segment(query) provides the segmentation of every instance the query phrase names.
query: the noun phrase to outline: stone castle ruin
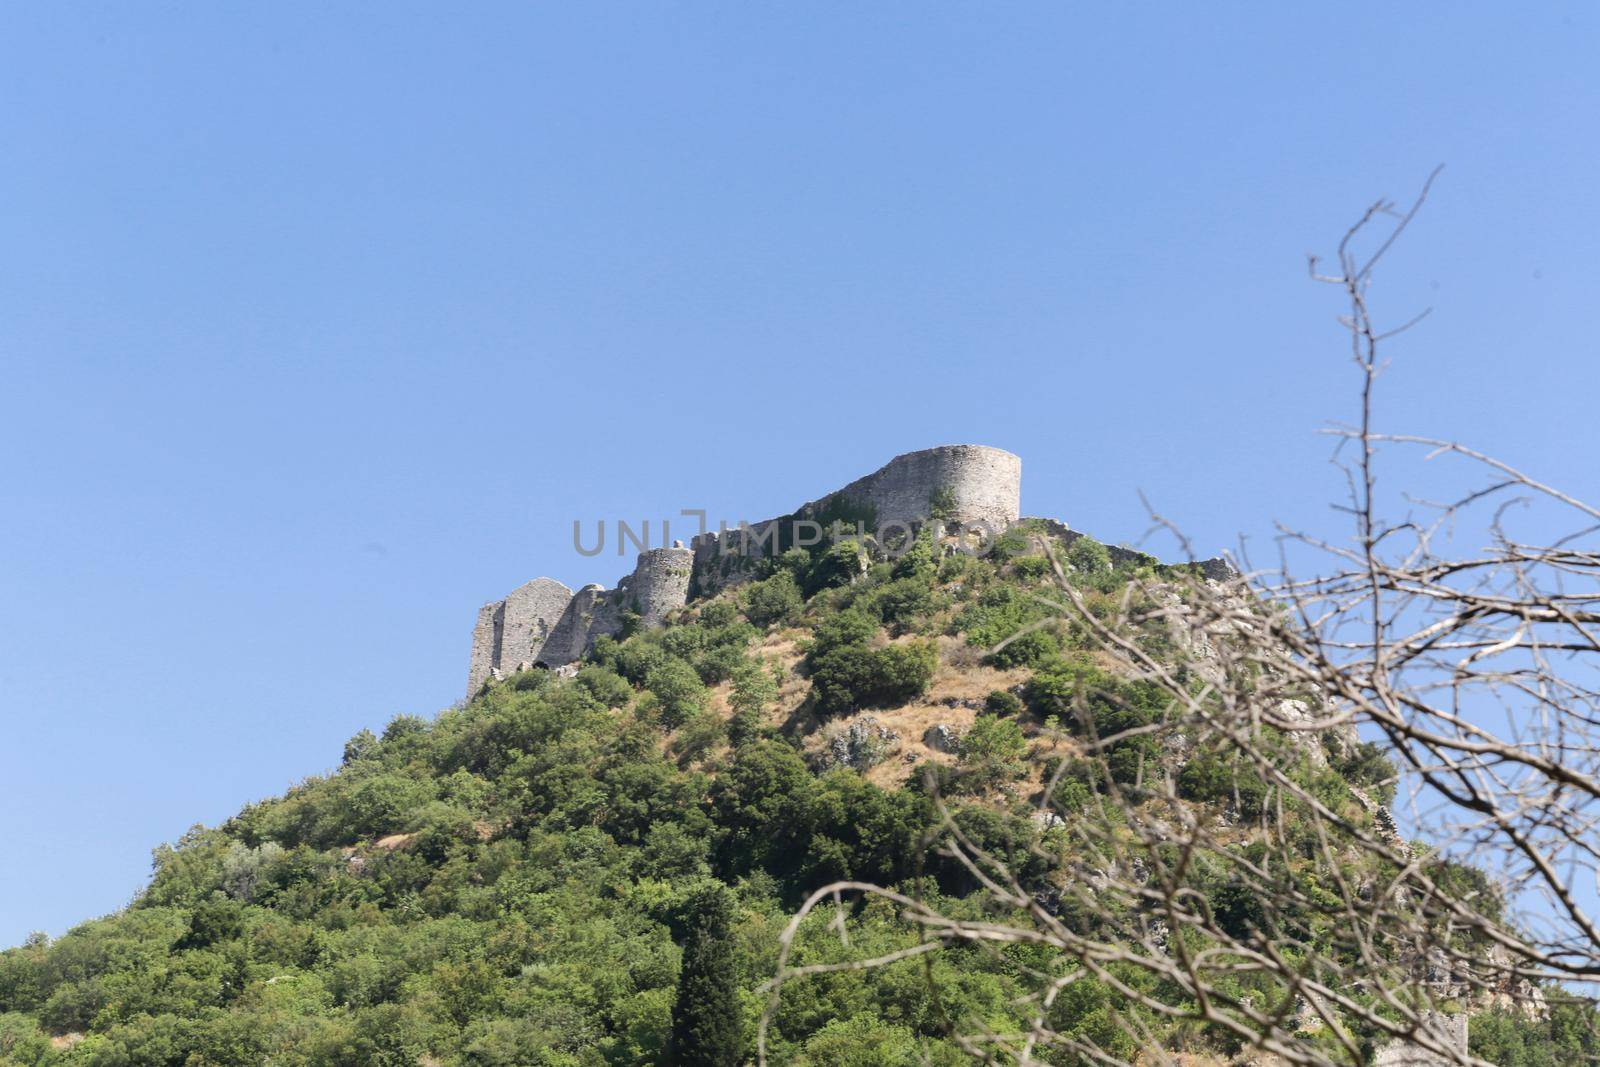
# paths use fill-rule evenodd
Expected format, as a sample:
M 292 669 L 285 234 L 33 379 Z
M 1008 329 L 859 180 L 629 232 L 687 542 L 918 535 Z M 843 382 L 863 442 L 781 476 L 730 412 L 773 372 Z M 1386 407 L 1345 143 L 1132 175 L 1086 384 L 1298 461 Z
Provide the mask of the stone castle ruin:
M 487 682 L 535 666 L 556 667 L 580 660 L 599 636 L 620 634 L 631 613 L 636 614 L 640 625 L 659 625 L 670 611 L 687 603 L 694 552 L 680 545 L 641 552 L 635 570 L 610 591 L 595 583 L 574 592 L 562 583 L 546 577 L 534 578 L 501 600 L 482 606 L 473 630 L 468 686 L 469 699 Z
M 973 525 L 993 535 L 1019 519 L 1021 458 L 1000 449 L 977 445 L 948 445 L 900 455 L 876 471 L 785 516 L 698 536 L 691 548 L 678 545 L 642 551 L 633 572 L 611 590 L 592 584 L 574 592 L 558 581 L 540 576 L 480 609 L 473 631 L 467 697 L 472 697 L 488 682 L 534 666 L 555 667 L 579 661 L 601 635 L 618 635 L 637 615 L 637 625 L 658 626 L 672 610 L 750 577 L 760 558 L 792 545 L 798 528 L 801 540 L 814 531 L 819 540 L 828 526 L 882 533 L 898 527 L 906 531 L 933 517 L 955 526 Z
M 535 578 L 500 600 L 481 607 L 473 633 L 467 696 L 470 700 L 488 682 L 535 666 L 554 668 L 579 662 L 601 635 L 619 635 L 628 625 L 659 626 L 673 610 L 760 574 L 761 561 L 797 544 L 818 544 L 826 538 L 869 531 L 886 547 L 899 534 L 908 540 L 925 521 L 940 520 L 945 536 L 974 532 L 991 539 L 1020 520 L 1021 458 L 1009 452 L 981 445 L 946 445 L 898 456 L 878 470 L 781 517 L 700 534 L 691 545 L 641 551 L 634 571 L 610 590 L 593 583 L 575 592 L 549 577 Z M 1444 1067 L 1447 1060 L 1409 1041 L 1397 1039 L 1377 1050 L 1374 1067 Z M 1422 1023 L 1436 1042 L 1465 1054 L 1467 1050 L 1467 1015 L 1426 1012 Z M 1213 558 L 1189 563 L 1203 578 L 1221 581 L 1238 576 L 1227 559 Z M 1030 519 L 1037 529 L 1065 543 L 1084 535 L 1054 519 Z M 1154 558 L 1129 548 L 1106 545 L 1113 563 L 1155 563 Z M 1356 795 L 1367 806 L 1373 803 L 1357 789 Z M 1387 809 L 1375 808 L 1391 821 Z
M 580 661 L 601 635 L 619 635 L 628 625 L 659 626 L 672 610 L 759 575 L 761 561 L 788 548 L 859 532 L 873 534 L 881 544 L 908 544 L 916 528 L 930 520 L 941 521 L 945 533 L 971 538 L 976 547 L 1020 520 L 1021 459 L 1013 453 L 983 445 L 946 445 L 897 456 L 878 470 L 781 517 L 700 534 L 691 545 L 643 550 L 632 573 L 611 590 L 592 584 L 574 592 L 553 578 L 536 578 L 480 610 L 473 633 L 468 685 L 469 700 L 487 682 L 536 666 L 554 668 Z M 1215 559 L 1196 564 L 1206 577 L 1220 578 L 1232 573 L 1226 561 Z M 1050 534 L 1067 541 L 1081 535 L 1052 520 L 1042 520 Z M 1113 561 L 1153 559 L 1130 549 L 1108 546 Z

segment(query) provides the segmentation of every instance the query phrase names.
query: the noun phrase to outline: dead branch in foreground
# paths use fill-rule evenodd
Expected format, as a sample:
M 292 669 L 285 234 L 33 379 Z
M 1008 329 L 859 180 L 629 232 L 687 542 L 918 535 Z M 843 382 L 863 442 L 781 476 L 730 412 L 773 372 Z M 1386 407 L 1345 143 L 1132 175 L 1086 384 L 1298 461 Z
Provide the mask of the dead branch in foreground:
M 760 1063 L 783 985 L 822 971 L 879 967 L 960 944 L 998 953 L 1018 944 L 1049 948 L 1022 965 L 1032 1025 L 1006 1034 L 960 1019 L 954 1037 L 974 1057 L 993 1063 L 1175 1064 L 1184 1048 L 1244 1050 L 1295 1065 L 1361 1064 L 1387 1047 L 1386 1062 L 1469 1064 L 1461 1013 L 1498 1009 L 1536 1017 L 1551 1010 L 1549 996 L 1582 995 L 1600 975 L 1600 931 L 1594 911 L 1600 856 L 1600 511 L 1483 453 L 1446 441 L 1377 432 L 1371 410 L 1385 333 L 1367 305 L 1373 270 L 1422 205 L 1427 187 L 1407 212 L 1374 204 L 1339 243 L 1336 272 L 1312 276 L 1343 291 L 1352 357 L 1361 374 L 1360 421 L 1340 436 L 1355 536 L 1343 544 L 1284 529 L 1280 566 L 1223 583 L 1163 573 L 1131 579 L 1112 609 L 1092 598 L 1046 539 L 1053 579 L 1039 594 L 1107 671 L 1082 682 L 1061 704 L 1075 740 L 1074 758 L 1058 760 L 1036 800 L 1050 875 L 1026 880 L 970 837 L 942 797 L 938 845 L 984 892 L 990 905 L 980 919 L 947 915 L 935 903 L 874 884 L 842 882 L 818 888 L 790 921 L 759 1034 Z M 863 897 L 886 899 L 922 934 L 916 944 L 877 959 L 792 966 L 794 934 L 817 907 Z M 1384 518 L 1395 501 L 1377 496 L 1379 457 L 1416 448 L 1463 486 L 1442 504 L 1411 501 L 1401 519 Z M 1115 1035 L 1077 1030 L 1061 996 L 1080 981 L 1110 989 L 1117 1005 Z M 1290 558 L 1316 577 L 1292 576 Z

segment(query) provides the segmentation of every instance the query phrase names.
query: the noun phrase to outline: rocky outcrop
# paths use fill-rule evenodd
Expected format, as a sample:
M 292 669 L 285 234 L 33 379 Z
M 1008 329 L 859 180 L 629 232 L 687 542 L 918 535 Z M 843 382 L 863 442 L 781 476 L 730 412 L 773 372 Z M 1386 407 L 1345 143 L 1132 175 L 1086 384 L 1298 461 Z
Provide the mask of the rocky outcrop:
M 882 762 L 899 746 L 899 734 L 872 715 L 865 715 L 851 723 L 825 732 L 823 747 L 816 762 L 824 770 L 842 767 L 862 772 Z
M 1409 1041 L 1396 1040 L 1378 1050 L 1373 1059 L 1373 1067 L 1452 1067 L 1458 1060 L 1442 1056 Z M 1468 1050 L 1468 1016 L 1464 1014 L 1447 1014 L 1440 1012 L 1425 1012 L 1422 1016 L 1422 1026 L 1434 1041 L 1465 1056 Z

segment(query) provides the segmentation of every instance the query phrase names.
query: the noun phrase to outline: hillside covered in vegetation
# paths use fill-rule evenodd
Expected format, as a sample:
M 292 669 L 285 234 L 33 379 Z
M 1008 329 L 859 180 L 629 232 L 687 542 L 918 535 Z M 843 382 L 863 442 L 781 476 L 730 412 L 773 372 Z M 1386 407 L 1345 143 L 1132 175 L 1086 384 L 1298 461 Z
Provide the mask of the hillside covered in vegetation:
M 527 671 L 430 720 L 404 716 L 346 743 L 341 768 L 157 850 L 151 882 L 124 911 L 0 953 L 0 1064 L 10 1065 L 444 1065 L 569 1066 L 747 1062 L 788 917 L 811 890 L 840 878 L 876 883 L 977 920 L 998 906 L 971 871 L 941 848 L 941 805 L 968 839 L 1002 862 L 1068 926 L 1097 920 L 1075 915 L 1063 882 L 1074 868 L 1069 820 L 1116 785 L 1129 790 L 1174 755 L 1137 728 L 1163 714 L 1160 689 L 1112 671 L 1085 634 L 1035 596 L 1052 572 L 1021 528 L 980 559 L 925 540 L 895 559 L 854 541 L 782 555 L 761 580 L 690 605 L 665 627 L 602 640 L 574 674 Z M 885 966 L 809 976 L 786 984 L 769 1032 L 769 1061 L 799 1066 L 971 1063 L 952 1035 L 964 1029 L 1017 1030 L 1038 1010 L 1024 972 L 1048 964 L 1039 945 L 955 945 Z M 1250 1051 L 1236 1034 L 1129 1004 L 1108 982 L 1085 975 L 1048 1006 L 1049 1026 L 1131 1062 L 1141 1030 L 1198 1064 L 1234 1061 Z M 1583 1011 L 1553 995 L 1543 1015 L 1485 1009 L 1472 1018 L 1473 1051 L 1504 1065 L 1569 1065 L 1596 1054 Z M 817 911 L 800 926 L 790 965 L 876 957 L 918 944 L 925 933 L 881 899 L 854 904 L 844 939 L 838 913 Z M 1329 733 L 1295 773 L 1352 821 L 1370 825 L 1395 775 L 1374 747 Z M 1175 781 L 1197 817 L 1250 826 L 1266 790 L 1218 748 L 1183 752 Z M 1245 932 L 1293 921 L 1299 940 L 1341 952 L 1337 924 L 1311 906 L 1293 917 L 1265 915 L 1227 871 L 1197 865 L 1188 878 L 1219 922 Z M 1155 562 L 1080 539 L 1058 545 L 1091 609 L 1110 611 L 1134 576 L 1157 574 Z M 1080 759 L 1086 736 L 1123 736 L 1099 763 Z M 1170 655 L 1170 636 L 1155 627 L 1139 636 L 1153 655 Z M 1088 1056 L 1048 1050 L 1042 1062 L 1090 1063 Z M 1471 879 L 1475 872 L 1441 866 L 1440 877 Z

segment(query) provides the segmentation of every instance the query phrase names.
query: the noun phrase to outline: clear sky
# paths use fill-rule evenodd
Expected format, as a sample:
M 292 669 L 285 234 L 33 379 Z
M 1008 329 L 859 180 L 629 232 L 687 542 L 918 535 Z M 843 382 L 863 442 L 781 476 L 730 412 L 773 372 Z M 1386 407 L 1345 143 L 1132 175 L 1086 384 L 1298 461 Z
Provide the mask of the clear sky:
M 735 520 L 779 513 L 917 447 L 972 440 L 1024 456 L 1024 507 L 1117 542 L 1145 534 L 1141 489 L 1210 553 L 1246 537 L 1267 546 L 1274 518 L 1322 529 L 1340 485 L 1317 427 L 1353 413 L 1355 378 L 1341 351 L 1336 293 L 1306 281 L 1305 253 L 1327 249 L 1370 199 L 1409 196 L 1436 163 L 1448 165 L 1431 204 L 1377 282 L 1380 308 L 1434 315 L 1396 347 L 1379 414 L 1390 428 L 1467 438 L 1591 498 L 1600 497 L 1594 421 L 1600 268 L 1600 20 L 1590 5 L 972 4 L 13 4 L 0 18 L 0 945 L 117 908 L 143 883 L 152 847 L 336 764 L 344 739 L 402 712 L 430 714 L 461 696 L 475 609 L 532 576 L 612 583 L 632 561 L 573 551 L 572 520 L 655 518 L 698 506 Z

